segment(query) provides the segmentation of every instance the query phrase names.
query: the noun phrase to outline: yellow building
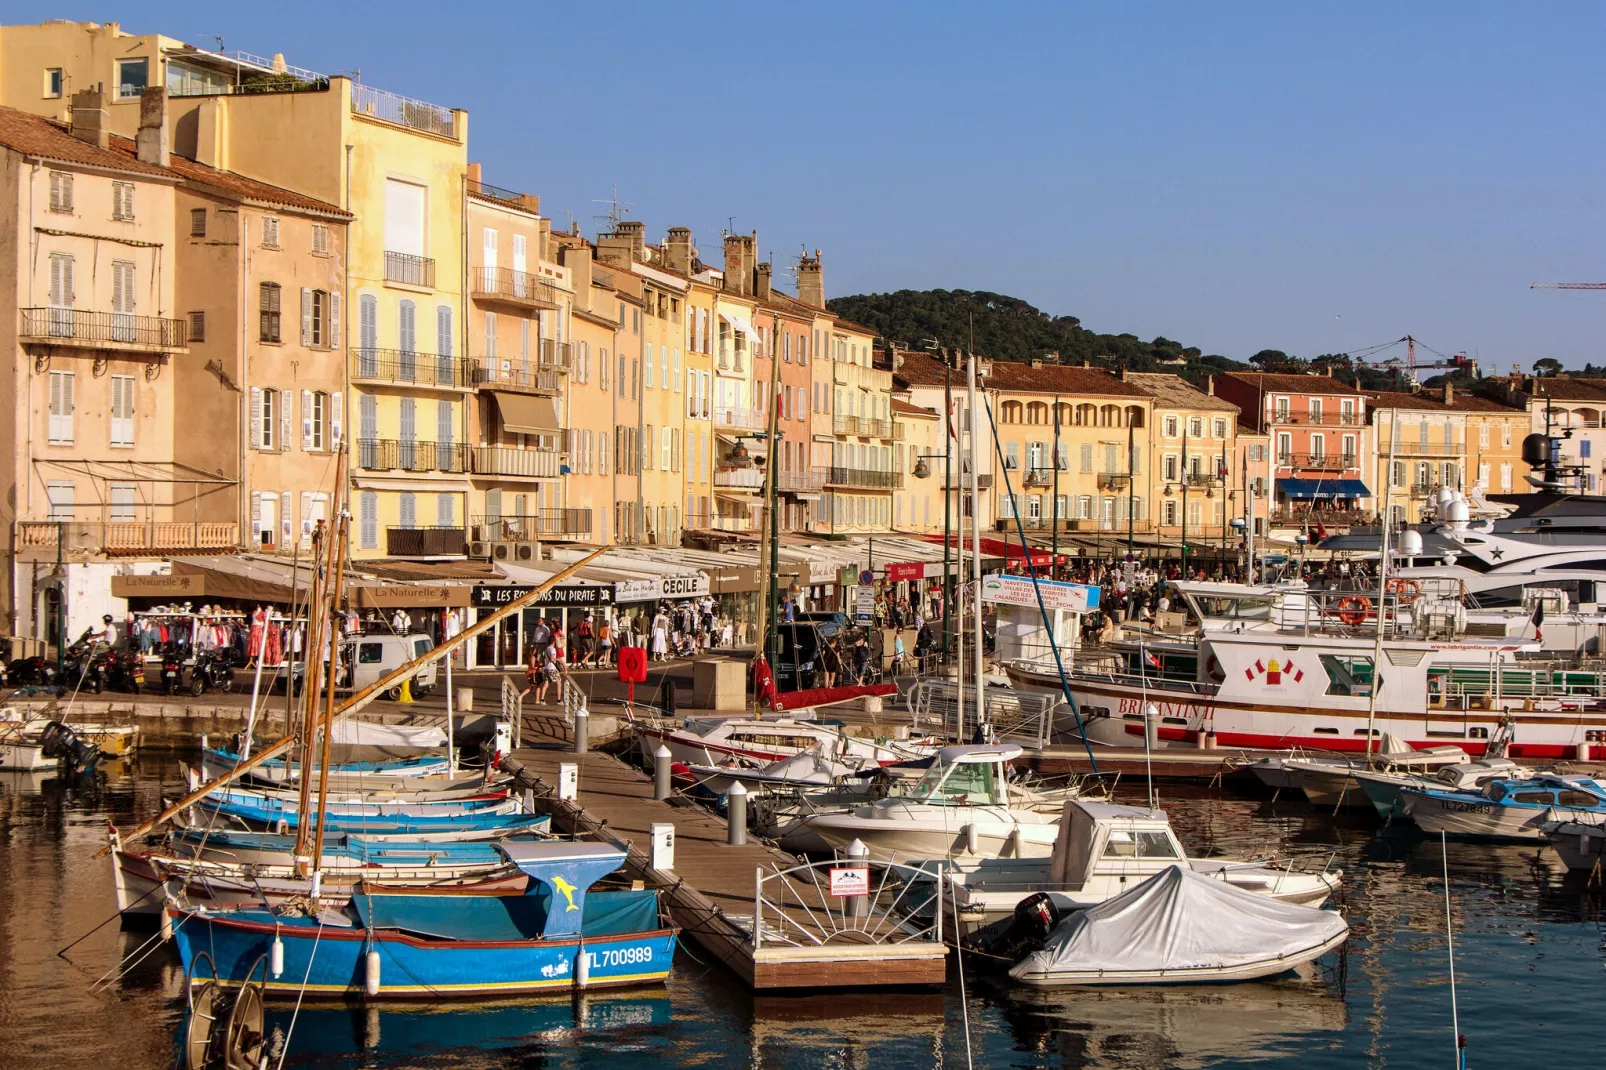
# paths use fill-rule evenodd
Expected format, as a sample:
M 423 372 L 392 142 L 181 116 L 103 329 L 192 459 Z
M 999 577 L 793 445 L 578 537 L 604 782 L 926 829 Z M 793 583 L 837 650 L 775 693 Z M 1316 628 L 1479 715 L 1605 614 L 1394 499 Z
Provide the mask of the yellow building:
M 827 353 L 831 371 L 832 440 L 820 520 L 822 529 L 837 533 L 889 531 L 893 522 L 893 493 L 903 487 L 903 476 L 895 464 L 894 448 L 903 438 L 903 426 L 891 416 L 892 368 L 876 366 L 873 357 L 875 330 L 838 318 L 833 321 Z
M 713 353 L 713 428 L 715 440 L 711 446 L 713 467 L 711 530 L 751 533 L 759 532 L 760 500 L 757 489 L 762 485 L 762 474 L 738 462 L 744 454 L 750 458 L 767 426 L 757 400 L 752 354 L 759 339 L 753 320 L 756 303 L 752 296 L 756 266 L 756 236 L 728 235 L 724 242 L 724 266 L 714 298 Z
M 689 228 L 673 227 L 661 249 L 663 269 L 686 277 L 684 362 L 686 375 L 682 393 L 686 407 L 684 455 L 686 462 L 682 524 L 685 531 L 705 531 L 711 528 L 714 510 L 713 483 L 717 471 L 716 438 L 714 431 L 714 355 L 717 333 L 716 298 L 720 290 L 713 273 L 699 262 Z
M 1469 492 L 1479 483 L 1485 493 L 1523 493 L 1529 486 L 1522 477 L 1529 469 L 1520 459 L 1522 439 L 1528 431 L 1529 413 L 1484 397 L 1456 392 L 1448 382 L 1436 390 L 1413 392 L 1367 392 L 1377 451 L 1369 473 L 1382 511 L 1386 486 L 1388 515 L 1412 524 L 1425 518 L 1432 498 L 1442 486 Z
M 1155 398 L 1147 450 L 1152 462 L 1137 480 L 1151 503 L 1153 528 L 1167 546 L 1197 541 L 1219 552 L 1233 513 L 1229 498 L 1237 484 L 1235 467 L 1238 407 L 1197 388 L 1175 374 L 1127 372 L 1122 378 Z
M 904 439 L 893 448 L 899 459 L 896 468 L 903 476 L 902 486 L 894 491 L 892 528 L 895 532 L 940 533 L 944 530 L 943 471 L 944 463 L 942 422 L 937 411 L 915 405 L 894 395 L 891 405 L 892 416 L 904 430 Z
M 174 362 L 187 352 L 187 326 L 176 310 L 173 232 L 179 174 L 164 166 L 155 137 L 133 142 L 109 136 L 101 94 L 93 90 L 75 95 L 72 130 L 37 116 L 0 107 L 0 211 L 7 217 L 0 259 L 0 285 L 12 300 L 12 312 L 0 319 L 0 342 L 10 354 L 0 404 L 9 415 L 0 448 L 5 485 L 0 507 L 14 546 L 3 586 L 11 634 L 51 635 L 55 621 L 46 617 L 46 582 L 59 552 L 67 560 L 68 630 L 74 635 L 114 607 L 109 596 L 111 562 L 233 547 L 239 538 L 236 521 L 202 522 L 197 492 L 230 483 L 228 477 L 174 463 L 173 416 L 176 402 Z M 160 121 L 160 93 L 146 101 Z

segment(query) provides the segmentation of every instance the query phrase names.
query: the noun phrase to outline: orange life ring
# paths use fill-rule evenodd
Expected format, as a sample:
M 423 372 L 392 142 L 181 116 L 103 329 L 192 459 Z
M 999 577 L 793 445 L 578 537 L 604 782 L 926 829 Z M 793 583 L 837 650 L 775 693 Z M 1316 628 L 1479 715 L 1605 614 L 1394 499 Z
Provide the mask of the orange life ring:
M 1369 598 L 1362 596 L 1347 596 L 1339 601 L 1337 607 L 1337 615 L 1346 625 L 1357 626 L 1363 623 L 1369 615 L 1372 605 Z
M 1400 603 L 1409 605 L 1421 596 L 1421 585 L 1418 580 L 1407 578 L 1397 578 L 1388 580 L 1388 589 L 1393 592 Z

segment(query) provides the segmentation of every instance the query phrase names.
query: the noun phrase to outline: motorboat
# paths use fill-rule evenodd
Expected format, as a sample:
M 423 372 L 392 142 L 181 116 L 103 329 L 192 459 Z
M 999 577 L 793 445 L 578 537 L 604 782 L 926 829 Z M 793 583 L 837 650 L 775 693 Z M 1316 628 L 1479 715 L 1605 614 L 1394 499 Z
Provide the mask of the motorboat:
M 934 741 L 873 740 L 848 734 L 842 725 L 793 716 L 771 717 L 714 717 L 687 717 L 677 725 L 637 720 L 631 722 L 643 760 L 651 769 L 658 746 L 666 746 L 681 775 L 689 775 L 692 766 L 748 765 L 761 766 L 801 753 L 812 752 L 853 765 L 889 765 L 928 755 L 936 749 Z
M 548 843 L 503 846 L 507 858 L 529 878 L 524 894 L 361 894 L 341 906 L 313 911 L 248 907 L 215 910 L 171 905 L 166 908 L 188 986 L 260 984 L 267 994 L 323 999 L 368 998 L 455 999 L 596 987 L 663 983 L 670 971 L 679 930 L 662 923 L 656 890 L 593 891 L 591 886 L 623 864 L 627 853 L 604 844 Z
M 799 823 L 831 848 L 843 852 L 857 839 L 868 849 L 870 860 L 884 863 L 918 859 L 943 859 L 955 856 L 1037 858 L 1051 854 L 1058 831 L 1058 815 L 1017 805 L 1026 800 L 1013 797 L 1008 774 L 1009 763 L 1023 753 L 1021 746 L 1006 744 L 943 747 L 920 779 L 907 792 L 841 811 L 811 814 Z
M 1280 780 L 1279 786 L 1299 789 L 1313 806 L 1333 808 L 1346 804 L 1362 806 L 1369 805 L 1358 784 L 1357 774 L 1370 770 L 1398 774 L 1430 772 L 1447 765 L 1465 763 L 1469 756 L 1460 746 L 1446 745 L 1417 750 L 1393 733 L 1383 736 L 1378 749 L 1368 758 L 1354 758 L 1337 755 L 1296 755 L 1262 758 L 1249 766 L 1264 783 Z
M 1162 810 L 1072 799 L 1064 804 L 1052 853 L 1049 858 L 967 859 L 950 861 L 935 867 L 945 876 L 954 911 L 966 935 L 1012 918 L 1021 901 L 1043 892 L 1059 913 L 1093 908 L 1170 866 L 1180 865 L 1192 872 L 1277 901 L 1318 907 L 1341 885 L 1342 869 L 1326 868 L 1319 872 L 1302 871 L 1270 859 L 1189 858 Z
M 1526 779 L 1535 775 L 1533 770 L 1504 757 L 1489 757 L 1479 760 L 1441 766 L 1430 776 L 1405 770 L 1390 771 L 1381 769 L 1357 770 L 1350 775 L 1380 816 L 1387 820 L 1407 818 L 1399 792 L 1404 787 L 1429 788 L 1446 788 L 1459 791 L 1477 790 L 1487 781 L 1498 778 Z
M 1561 860 L 1569 870 L 1593 872 L 1601 870 L 1606 863 L 1606 825 L 1594 820 L 1574 819 L 1546 823 L 1544 829 L 1547 838 Z
M 1441 790 L 1433 788 L 1402 788 L 1400 792 L 1405 812 L 1424 832 L 1475 839 L 1547 841 L 1546 824 L 1606 814 L 1606 786 L 1587 776 L 1541 773 L 1527 779 L 1494 778 L 1485 782 L 1480 790 Z
M 1058 920 L 1043 946 L 1017 962 L 1008 973 L 1016 983 L 1041 987 L 1097 985 L 1190 984 L 1253 980 L 1285 973 L 1339 946 L 1347 938 L 1348 926 L 1340 913 L 1279 901 L 1235 886 L 1172 862 L 1139 884 L 1098 905 Z

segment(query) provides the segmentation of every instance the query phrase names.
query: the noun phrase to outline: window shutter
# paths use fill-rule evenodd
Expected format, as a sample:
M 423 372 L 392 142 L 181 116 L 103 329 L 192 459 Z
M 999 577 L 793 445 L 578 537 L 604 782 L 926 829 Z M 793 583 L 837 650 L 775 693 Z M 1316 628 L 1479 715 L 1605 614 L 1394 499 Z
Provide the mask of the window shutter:
M 301 390 L 302 452 L 312 452 L 314 443 L 313 393 L 309 390 Z
M 416 503 L 414 495 L 410 493 L 403 493 L 400 497 L 399 510 L 400 526 L 405 529 L 414 528 L 416 523 Z
M 400 402 L 400 439 L 405 442 L 412 442 L 416 440 L 415 410 L 415 399 L 403 397 Z
M 300 508 L 301 542 L 304 547 L 309 547 L 313 518 L 313 493 L 303 491 L 300 495 Z
M 249 444 L 251 449 L 258 450 L 262 448 L 262 389 L 258 387 L 251 387 L 249 399 Z
M 372 492 L 363 492 L 360 501 L 360 541 L 363 548 L 377 548 L 377 495 Z
M 338 450 L 343 441 L 343 393 L 337 391 L 330 394 L 329 419 L 330 423 L 332 448 Z
M 1142 462 L 1142 445 L 1133 444 L 1131 455 L 1131 474 L 1136 475 L 1141 474 Z
M 342 330 L 342 295 L 338 290 L 330 291 L 329 300 L 329 323 L 328 336 L 330 348 L 338 350 L 341 346 Z
M 252 540 L 252 546 L 259 546 L 261 542 L 261 517 L 262 493 L 253 491 L 250 496 L 250 517 Z
M 454 423 L 453 402 L 443 400 L 438 402 L 437 415 L 437 442 L 449 446 L 454 440 Z
M 453 354 L 452 323 L 452 310 L 450 306 L 442 305 L 437 307 L 437 353 L 444 357 L 449 357 Z
M 366 441 L 377 438 L 377 398 L 371 394 L 361 394 L 360 399 L 360 426 L 359 439 Z
M 293 392 L 287 389 L 281 392 L 280 407 L 279 449 L 286 452 L 290 451 L 293 428 Z
M 304 286 L 301 290 L 301 345 L 305 347 L 312 345 L 313 339 L 313 301 L 311 288 Z
M 292 538 L 293 524 L 292 509 L 293 499 L 292 492 L 285 490 L 280 493 L 280 546 L 287 546 Z

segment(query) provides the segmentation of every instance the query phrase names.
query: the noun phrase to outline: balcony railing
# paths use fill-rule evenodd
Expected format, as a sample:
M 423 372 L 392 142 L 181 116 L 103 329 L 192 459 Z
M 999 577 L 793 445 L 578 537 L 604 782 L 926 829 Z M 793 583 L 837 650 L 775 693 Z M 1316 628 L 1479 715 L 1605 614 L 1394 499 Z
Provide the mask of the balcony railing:
M 756 409 L 725 406 L 716 406 L 714 410 L 713 421 L 716 428 L 761 431 L 766 429 L 767 421 L 764 413 Z
M 485 389 L 550 394 L 557 394 L 561 388 L 561 379 L 558 370 L 525 363 L 504 362 L 494 358 L 479 358 L 473 370 L 476 384 Z
M 91 552 L 112 555 L 148 554 L 166 551 L 221 550 L 238 546 L 239 533 L 238 524 L 230 522 L 181 522 L 97 521 L 66 520 L 62 521 L 23 521 L 18 524 L 18 547 L 55 551 L 59 537 L 61 548 L 68 552 Z
M 482 446 L 471 449 L 473 474 L 533 478 L 557 478 L 561 477 L 562 455 L 554 450 L 538 450 L 491 446 Z
M 510 304 L 533 309 L 554 309 L 558 307 L 557 291 L 550 282 L 533 273 L 505 267 L 490 267 L 481 266 L 470 269 L 471 296 L 478 301 Z
M 825 485 L 827 473 L 822 469 L 816 468 L 782 469 L 776 473 L 777 489 L 784 493 L 819 493 Z
M 352 372 L 353 379 L 458 389 L 472 387 L 476 380 L 475 364 L 467 358 L 390 349 L 354 348 L 351 352 L 354 365 Z
M 456 137 L 452 109 L 416 100 L 361 84 L 353 83 L 351 90 L 352 112 L 439 136 Z
M 1465 447 L 1463 443 L 1447 444 L 1442 443 L 1424 443 L 1414 438 L 1406 438 L 1402 436 L 1394 441 L 1392 449 L 1396 456 L 1438 456 L 1459 457 L 1464 453 Z M 1389 444 L 1385 442 L 1379 446 L 1379 457 L 1386 457 L 1390 450 Z
M 832 466 L 826 477 L 827 484 L 837 486 L 882 490 L 901 489 L 903 485 L 902 473 L 889 471 L 867 470 Z
M 503 202 L 511 206 L 534 211 L 538 210 L 538 198 L 534 195 L 527 194 L 482 182 L 466 180 L 466 191 L 472 196 Z
M 471 534 L 475 540 L 492 541 L 524 541 L 540 538 L 589 536 L 592 530 L 592 509 L 541 509 L 531 514 L 472 517 Z
M 1305 426 L 1358 426 L 1364 422 L 1364 416 L 1356 413 L 1322 413 L 1318 415 L 1278 411 L 1273 411 L 1271 422 L 1278 425 Z
M 708 518 L 708 530 L 736 532 L 751 532 L 757 530 L 757 524 L 754 518 L 749 514 L 726 514 L 716 513 Z
M 22 309 L 21 341 L 84 348 L 155 352 L 184 352 L 187 347 L 187 326 L 186 321 L 109 312 L 96 312 L 65 308 L 32 307 Z
M 391 556 L 459 556 L 466 553 L 466 533 L 463 527 L 390 527 L 386 529 L 386 553 Z
M 951 478 L 945 481 L 945 490 L 958 490 L 962 492 L 968 492 L 971 485 L 971 478 L 969 473 L 963 473 L 958 470 L 957 458 Z M 982 473 L 977 476 L 978 487 L 982 492 L 992 489 L 994 476 L 990 473 Z M 933 469 L 940 474 L 941 469 Z
M 1282 453 L 1278 458 L 1278 466 L 1310 471 L 1341 471 L 1355 468 L 1358 462 L 1355 454 L 1337 454 L 1299 453 Z
M 358 467 L 370 470 L 400 470 L 412 472 L 440 472 L 463 473 L 468 471 L 469 447 L 459 443 L 414 440 L 362 439 L 357 442 Z
M 1033 467 L 1026 470 L 1022 481 L 1025 486 L 1034 487 L 1046 487 L 1053 484 L 1055 476 L 1055 469 L 1048 467 Z M 1106 475 L 1100 477 L 1100 483 L 1109 478 L 1125 479 L 1127 477 Z
M 385 260 L 385 281 L 423 288 L 433 289 L 435 285 L 435 261 L 430 258 L 394 251 L 386 250 L 384 254 Z
M 833 417 L 833 434 L 900 439 L 904 437 L 904 426 L 888 419 L 844 415 L 838 414 Z
M 765 483 L 765 472 L 759 468 L 716 468 L 713 481 L 716 488 L 735 489 L 750 491 L 763 490 Z

